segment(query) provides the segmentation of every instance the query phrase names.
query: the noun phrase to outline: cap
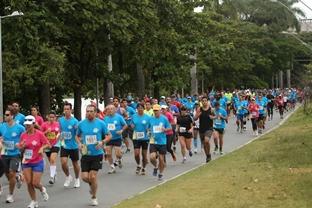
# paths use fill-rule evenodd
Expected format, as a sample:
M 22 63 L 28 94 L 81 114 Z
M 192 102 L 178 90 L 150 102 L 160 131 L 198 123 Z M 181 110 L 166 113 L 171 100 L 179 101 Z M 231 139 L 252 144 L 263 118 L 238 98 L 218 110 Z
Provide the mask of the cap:
M 191 96 L 187 96 L 187 99 L 191 99 Z
M 255 98 L 253 97 L 250 99 L 253 101 L 255 101 Z
M 24 125 L 30 125 L 35 123 L 35 117 L 31 115 L 29 115 L 25 117 L 24 121 Z
M 132 96 L 128 95 L 130 96 L 127 96 L 126 100 L 128 101 L 132 101 Z
M 154 105 L 153 106 L 153 110 L 156 111 L 162 110 L 161 109 L 160 105 L 156 104 Z
M 162 96 L 159 98 L 164 99 L 165 99 L 165 96 Z
M 160 105 L 161 109 L 165 109 L 169 107 L 166 105 L 161 105 L 161 107 Z

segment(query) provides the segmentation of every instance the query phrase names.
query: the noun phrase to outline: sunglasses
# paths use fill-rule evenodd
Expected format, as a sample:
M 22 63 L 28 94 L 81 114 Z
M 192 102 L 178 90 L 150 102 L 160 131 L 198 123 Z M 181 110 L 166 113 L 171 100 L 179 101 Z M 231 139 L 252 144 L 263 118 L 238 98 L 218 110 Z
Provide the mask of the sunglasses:
M 10 114 L 5 114 L 5 116 L 10 116 Z
M 25 121 L 29 121 L 34 122 L 33 119 L 25 119 Z

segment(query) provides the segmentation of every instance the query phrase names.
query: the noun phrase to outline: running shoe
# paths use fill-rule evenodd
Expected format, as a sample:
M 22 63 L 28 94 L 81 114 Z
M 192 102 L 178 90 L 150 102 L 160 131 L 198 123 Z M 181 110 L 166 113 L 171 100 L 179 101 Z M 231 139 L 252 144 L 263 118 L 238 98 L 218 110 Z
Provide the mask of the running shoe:
M 142 168 L 141 171 L 141 175 L 145 175 L 146 173 L 144 168 Z
M 223 155 L 225 153 L 222 151 L 220 151 L 220 155 Z
M 9 194 L 8 196 L 7 194 L 6 203 L 13 203 L 14 201 L 13 195 Z
M 64 187 L 69 187 L 71 182 L 72 182 L 73 179 L 71 175 L 70 174 L 67 178 L 66 176 L 66 179 L 64 183 Z
M 189 156 L 192 157 L 193 155 L 192 151 L 189 151 Z
M 116 161 L 113 163 L 114 167 L 117 167 L 118 165 L 117 161 Z
M 218 149 L 217 145 L 214 149 L 214 152 L 212 153 L 217 154 L 218 150 Z
M 56 176 L 52 177 L 50 177 L 49 182 L 49 184 L 53 185 L 54 184 L 56 180 Z
M 240 127 L 238 125 L 237 128 L 237 132 L 239 132 Z
M 183 157 L 182 163 L 184 164 L 186 161 L 186 157 Z
M 206 156 L 206 163 L 207 163 L 211 161 L 211 154 L 210 154 Z
M 197 154 L 197 148 L 195 148 L 194 151 L 195 154 Z
M 118 166 L 121 170 L 122 166 L 122 163 L 120 158 L 117 162 L 118 162 Z
M 48 201 L 49 197 L 49 196 L 45 187 L 44 188 L 43 186 L 42 191 L 41 193 L 44 201 Z
M 37 201 L 33 201 L 33 199 L 27 207 L 28 208 L 38 208 L 39 206 Z
M 78 178 L 76 178 L 74 184 L 74 188 L 79 188 L 80 186 L 80 179 Z
M 174 144 L 173 149 L 173 151 L 176 152 L 176 146 Z
M 98 206 L 98 202 L 97 198 L 91 198 L 91 206 Z
M 139 175 L 141 170 L 141 167 L 139 166 L 137 166 L 136 170 L 136 174 Z
M 158 181 L 163 181 L 163 175 L 162 174 L 158 174 Z
M 153 172 L 153 176 L 157 176 L 158 169 L 156 168 L 154 168 Z
M 110 166 L 112 167 L 111 168 L 108 173 L 108 174 L 112 174 L 117 172 L 116 171 L 115 167 Z

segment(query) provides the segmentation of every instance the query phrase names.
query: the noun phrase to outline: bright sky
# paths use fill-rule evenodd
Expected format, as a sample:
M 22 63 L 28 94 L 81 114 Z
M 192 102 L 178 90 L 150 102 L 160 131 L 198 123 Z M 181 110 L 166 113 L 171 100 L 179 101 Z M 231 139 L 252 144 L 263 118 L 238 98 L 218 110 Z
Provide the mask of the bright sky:
M 301 3 L 296 4 L 297 8 L 298 7 L 305 13 L 306 17 L 306 18 L 311 19 L 312 19 L 312 11 L 303 4 Z M 312 9 L 312 0 L 301 0 L 299 1 L 303 2 Z

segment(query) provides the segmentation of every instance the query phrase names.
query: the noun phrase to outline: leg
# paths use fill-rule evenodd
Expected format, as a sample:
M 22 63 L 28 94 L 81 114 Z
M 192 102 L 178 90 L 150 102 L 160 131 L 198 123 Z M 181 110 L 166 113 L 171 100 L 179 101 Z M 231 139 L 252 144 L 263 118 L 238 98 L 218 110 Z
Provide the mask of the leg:
M 74 167 L 75 178 L 78 179 L 79 178 L 80 168 L 78 161 L 77 159 L 76 161 L 72 161 L 73 169 Z
M 163 172 L 165 167 L 164 156 L 166 155 L 162 154 L 159 154 L 159 172 L 161 176 Z
M 36 201 L 36 195 L 32 180 L 33 180 L 33 173 L 31 168 L 25 168 L 23 169 L 23 173 L 27 186 L 28 192 L 30 196 L 30 198 L 34 201 Z
M 67 177 L 69 176 L 69 172 L 68 163 L 67 165 L 68 158 L 66 157 L 61 157 L 61 163 L 62 169 L 64 173 Z
M 134 155 L 137 166 L 140 166 L 140 148 L 135 148 L 134 151 Z
M 184 159 L 186 156 L 186 150 L 185 137 L 181 136 L 178 136 L 179 141 L 180 143 L 181 149 L 181 153 Z
M 150 160 L 151 164 L 155 167 L 153 168 L 157 168 L 157 153 L 156 152 L 152 152 L 150 155 Z
M 89 173 L 89 181 L 91 193 L 93 199 L 97 198 L 96 197 L 97 189 L 97 171 L 93 170 L 92 169 Z
M 9 194 L 12 195 L 13 195 L 16 183 L 16 171 L 12 170 L 10 170 L 7 174 L 6 172 L 6 176 L 9 182 Z
M 108 146 L 105 148 L 107 159 L 109 163 L 109 165 L 113 165 L 112 150 L 113 146 L 109 145 L 111 146 Z
M 56 174 L 56 161 L 58 153 L 56 152 L 52 152 L 50 156 L 50 177 L 53 178 Z

